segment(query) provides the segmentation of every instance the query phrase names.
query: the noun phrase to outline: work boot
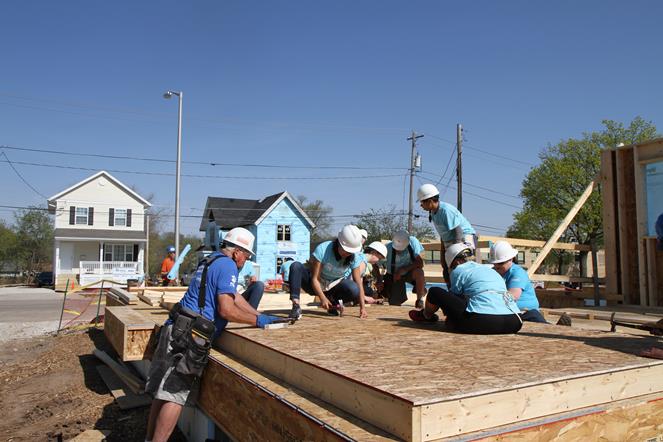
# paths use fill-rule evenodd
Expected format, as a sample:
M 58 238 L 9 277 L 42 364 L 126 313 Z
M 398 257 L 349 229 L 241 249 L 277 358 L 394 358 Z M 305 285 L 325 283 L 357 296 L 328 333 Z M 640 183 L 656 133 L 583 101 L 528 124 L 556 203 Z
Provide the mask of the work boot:
M 410 319 L 416 322 L 437 322 L 439 319 L 437 315 L 433 314 L 430 318 L 426 318 L 424 315 L 424 310 L 411 310 L 410 309 L 409 314 Z
M 556 322 L 557 325 L 566 326 L 571 326 L 572 324 L 572 320 L 571 316 L 564 312 L 560 317 L 557 323 Z
M 295 320 L 295 321 L 301 319 L 302 315 L 302 310 L 299 304 L 293 304 L 292 308 L 289 314 L 289 318 Z

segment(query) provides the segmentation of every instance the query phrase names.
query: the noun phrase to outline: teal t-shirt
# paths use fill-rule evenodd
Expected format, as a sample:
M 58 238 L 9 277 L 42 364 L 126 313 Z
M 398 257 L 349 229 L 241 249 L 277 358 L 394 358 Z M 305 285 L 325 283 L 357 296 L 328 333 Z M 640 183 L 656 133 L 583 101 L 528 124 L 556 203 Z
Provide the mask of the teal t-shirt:
M 521 295 L 517 302 L 517 306 L 521 309 L 535 310 L 539 309 L 539 303 L 533 286 L 526 271 L 521 267 L 514 263 L 508 271 L 503 276 L 507 289 L 514 288 L 518 288 L 522 289 Z
M 460 265 L 453 269 L 450 276 L 451 282 L 450 290 L 453 294 L 462 295 L 468 298 L 468 304 L 466 311 L 475 313 L 501 315 L 514 314 L 519 312 L 518 306 L 508 294 L 504 280 L 493 268 L 470 261 Z
M 289 269 L 292 264 L 295 261 L 286 261 L 281 264 L 280 271 L 281 275 L 282 274 L 284 283 L 289 281 Z
M 335 241 L 326 241 L 317 246 L 312 255 L 315 259 L 321 263 L 321 267 L 320 278 L 326 281 L 333 281 L 344 277 L 354 269 L 358 267 L 362 261 L 358 253 L 354 254 L 347 258 L 343 258 L 337 259 L 334 249 Z
M 392 274 L 396 270 L 391 268 L 392 256 L 395 252 L 395 265 L 396 269 L 409 265 L 413 262 L 409 252 L 407 248 L 401 252 L 393 250 L 393 242 L 391 242 L 386 245 L 387 251 L 387 255 L 385 263 L 387 273 Z M 410 235 L 409 240 L 409 245 L 412 249 L 415 258 L 424 252 L 424 248 L 416 237 Z
M 462 227 L 464 235 L 473 234 L 477 234 L 467 219 L 459 212 L 457 208 L 450 204 L 440 201 L 438 211 L 432 215 L 432 221 L 443 242 L 451 241 L 455 239 L 454 229 L 458 226 Z

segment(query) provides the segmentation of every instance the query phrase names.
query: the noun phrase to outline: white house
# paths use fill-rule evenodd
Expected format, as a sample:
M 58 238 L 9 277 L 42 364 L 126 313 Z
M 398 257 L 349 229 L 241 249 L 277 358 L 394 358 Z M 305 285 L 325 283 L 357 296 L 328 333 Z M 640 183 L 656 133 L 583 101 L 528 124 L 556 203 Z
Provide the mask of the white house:
M 64 289 L 68 278 L 73 284 L 84 286 L 97 282 L 103 279 L 124 283 L 129 279 L 141 279 L 144 274 L 148 231 L 147 226 L 146 209 L 152 205 L 146 200 L 107 172 L 101 171 L 53 196 L 48 199 L 49 212 L 55 215 L 54 248 L 53 272 L 56 289 Z

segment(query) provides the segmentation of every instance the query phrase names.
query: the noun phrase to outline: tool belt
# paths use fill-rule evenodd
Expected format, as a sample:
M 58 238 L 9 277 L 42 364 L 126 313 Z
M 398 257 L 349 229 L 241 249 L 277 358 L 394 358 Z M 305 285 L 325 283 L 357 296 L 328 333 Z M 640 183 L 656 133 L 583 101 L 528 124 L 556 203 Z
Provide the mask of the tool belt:
M 179 356 L 175 358 L 175 371 L 184 375 L 190 375 L 196 377 L 200 377 L 208 361 L 212 340 L 215 330 L 215 326 L 213 322 L 203 317 L 197 313 L 178 304 L 177 303 L 169 315 L 173 323 L 171 335 L 171 345 L 173 353 Z

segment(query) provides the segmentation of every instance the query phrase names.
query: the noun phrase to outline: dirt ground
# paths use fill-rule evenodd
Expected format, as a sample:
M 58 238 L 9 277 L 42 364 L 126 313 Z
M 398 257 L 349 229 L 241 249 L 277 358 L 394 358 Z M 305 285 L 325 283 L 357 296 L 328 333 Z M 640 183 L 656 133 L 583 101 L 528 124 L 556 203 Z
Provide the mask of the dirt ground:
M 49 441 L 68 440 L 88 429 L 110 430 L 109 441 L 144 441 L 149 406 L 128 410 L 121 410 L 100 377 L 95 367 L 102 364 L 91 352 L 95 347 L 114 355 L 101 330 L 92 329 L 56 336 L 43 336 L 0 343 L 0 408 L 2 415 L 0 422 L 0 441 Z M 184 437 L 177 430 L 170 441 L 185 441 Z

